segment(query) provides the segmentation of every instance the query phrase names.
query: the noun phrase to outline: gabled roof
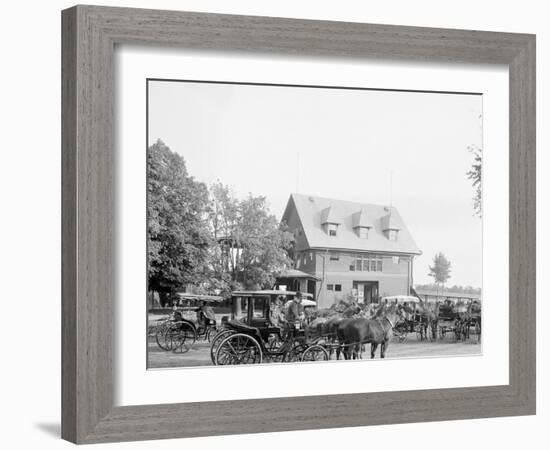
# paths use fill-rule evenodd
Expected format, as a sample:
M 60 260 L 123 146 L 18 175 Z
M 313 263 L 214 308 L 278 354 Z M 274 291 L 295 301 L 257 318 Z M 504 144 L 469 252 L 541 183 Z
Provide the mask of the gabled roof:
M 331 205 L 329 205 L 329 206 L 321 211 L 321 224 L 323 225 L 328 223 L 333 224 L 341 224 L 342 222 L 341 218 L 338 215 L 335 208 Z
M 368 217 L 366 209 L 363 206 L 360 210 L 352 215 L 352 226 L 354 229 L 360 227 L 365 227 L 372 228 L 373 224 L 369 217 Z
M 321 248 L 375 252 L 422 254 L 396 208 L 390 208 L 384 205 L 366 204 L 298 194 L 291 194 L 288 204 L 282 219 L 288 222 L 291 212 L 295 208 L 310 248 Z M 322 224 L 326 217 L 322 212 L 328 209 L 330 213 L 330 219 L 336 221 L 341 224 L 338 228 L 337 236 L 329 236 L 323 229 Z M 360 238 L 354 229 L 354 223 L 371 224 L 368 239 Z M 384 228 L 388 223 L 392 226 L 398 226 L 400 231 L 396 241 L 389 240 L 384 232 Z M 389 215 L 389 219 L 383 219 Z
M 392 214 L 393 211 L 390 211 L 387 215 L 383 217 L 381 221 L 382 229 L 383 231 L 392 230 L 400 230 L 404 226 L 403 225 L 400 219 L 396 214 Z

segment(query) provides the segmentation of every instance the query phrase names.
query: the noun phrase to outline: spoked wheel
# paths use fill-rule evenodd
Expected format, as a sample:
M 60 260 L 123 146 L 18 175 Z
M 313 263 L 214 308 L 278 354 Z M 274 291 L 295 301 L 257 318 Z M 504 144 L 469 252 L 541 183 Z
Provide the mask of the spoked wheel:
M 220 344 L 216 352 L 215 363 L 217 365 L 229 365 L 252 364 L 258 364 L 262 362 L 262 351 L 259 344 L 256 339 L 246 334 L 236 333 L 226 337 Z
M 215 336 L 217 336 L 218 332 L 218 331 L 215 327 L 211 326 L 209 326 L 205 334 L 206 336 L 206 340 L 210 343 Z
M 172 342 L 172 348 L 174 352 L 181 353 L 187 353 L 194 344 L 196 340 L 196 330 L 194 326 L 187 322 L 176 322 L 172 328 L 168 330 L 167 335 Z
M 165 323 L 158 325 L 156 331 L 155 338 L 158 346 L 163 350 L 167 351 L 172 349 L 172 342 L 170 339 L 166 340 L 166 335 L 172 324 L 165 322 Z
M 394 336 L 397 338 L 398 342 L 403 343 L 407 338 L 408 331 L 409 327 L 407 323 L 403 322 L 398 324 L 397 324 L 394 329 Z
M 329 360 L 329 355 L 327 351 L 323 346 L 317 344 L 309 347 L 303 352 L 301 357 L 301 361 L 305 362 L 318 361 L 325 361 Z
M 283 362 L 299 362 L 302 360 L 302 356 L 305 351 L 308 347 L 306 345 L 298 342 L 295 342 L 289 350 L 289 351 L 285 353 L 282 359 Z
M 222 329 L 215 334 L 212 338 L 211 343 L 210 354 L 212 363 L 216 366 L 216 353 L 222 341 L 227 337 L 235 333 L 235 331 L 229 330 L 224 330 Z

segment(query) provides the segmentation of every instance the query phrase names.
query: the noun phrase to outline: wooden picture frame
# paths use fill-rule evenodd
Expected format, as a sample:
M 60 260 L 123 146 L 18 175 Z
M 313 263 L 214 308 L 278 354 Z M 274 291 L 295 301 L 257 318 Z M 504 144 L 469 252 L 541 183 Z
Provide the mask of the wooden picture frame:
M 306 20 L 87 6 L 76 6 L 62 12 L 62 237 L 62 438 L 77 443 L 87 443 L 358 426 L 397 423 L 535 414 L 535 39 L 533 35 Z M 112 357 L 114 284 L 113 241 L 113 156 L 113 51 L 118 43 L 146 44 L 197 49 L 232 50 L 358 58 L 372 57 L 507 65 L 509 72 L 510 261 L 509 308 L 509 385 L 496 386 L 228 401 L 114 407 Z

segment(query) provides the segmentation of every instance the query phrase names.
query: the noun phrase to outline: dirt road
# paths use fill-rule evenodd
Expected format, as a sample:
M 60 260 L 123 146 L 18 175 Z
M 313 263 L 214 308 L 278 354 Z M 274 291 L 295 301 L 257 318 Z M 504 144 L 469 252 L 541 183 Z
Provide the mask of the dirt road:
M 475 338 L 465 342 L 455 342 L 453 338 L 448 338 L 434 342 L 419 341 L 414 334 L 410 334 L 405 342 L 401 343 L 395 341 L 391 343 L 387 351 L 386 357 L 394 359 L 400 358 L 446 356 L 469 355 L 481 354 L 481 346 Z M 203 341 L 197 341 L 191 349 L 186 353 L 175 353 L 171 351 L 164 351 L 160 349 L 156 343 L 154 338 L 149 338 L 148 343 L 148 368 L 189 367 L 212 365 L 210 358 L 210 343 Z M 379 349 L 376 356 L 379 359 Z M 365 358 L 370 355 L 364 355 Z

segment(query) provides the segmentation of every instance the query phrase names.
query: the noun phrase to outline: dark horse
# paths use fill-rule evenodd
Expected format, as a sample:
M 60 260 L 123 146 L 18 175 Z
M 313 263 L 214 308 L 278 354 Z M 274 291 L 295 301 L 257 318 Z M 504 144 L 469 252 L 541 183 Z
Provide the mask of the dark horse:
M 395 303 L 388 306 L 383 306 L 379 309 L 374 318 L 369 319 L 363 318 L 352 318 L 343 320 L 339 325 L 337 330 L 339 343 L 343 349 L 345 359 L 356 359 L 361 357 L 361 349 L 363 344 L 367 343 L 371 343 L 371 358 L 375 358 L 375 353 L 379 344 L 381 345 L 380 353 L 380 357 L 384 358 L 390 341 L 393 335 L 393 328 L 403 313 L 401 307 Z

